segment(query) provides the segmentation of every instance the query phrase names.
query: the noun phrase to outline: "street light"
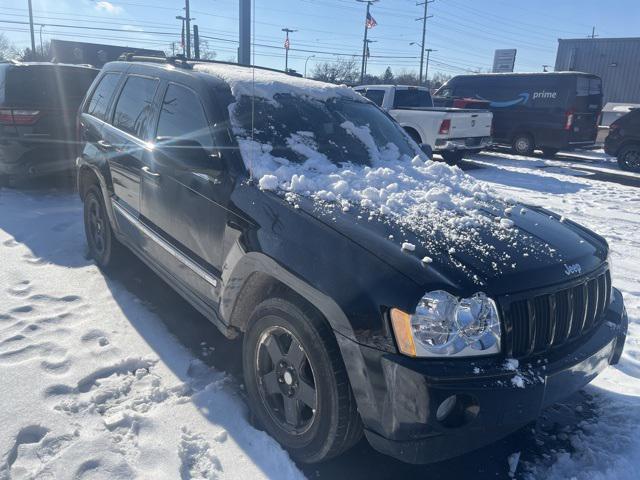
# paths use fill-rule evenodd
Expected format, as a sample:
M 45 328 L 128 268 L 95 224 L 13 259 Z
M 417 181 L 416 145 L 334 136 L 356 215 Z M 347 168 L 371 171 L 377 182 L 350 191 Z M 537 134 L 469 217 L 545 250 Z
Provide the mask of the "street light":
M 428 81 L 428 75 L 429 61 L 430 53 L 438 50 L 428 48 L 423 50 L 427 52 L 427 53 L 425 69 L 425 85 Z M 410 45 L 414 45 L 418 46 L 422 49 L 424 48 L 422 44 L 418 42 L 410 42 Z M 422 84 L 422 71 L 420 68 L 419 77 L 419 83 Z
M 41 24 L 40 26 L 40 30 L 39 34 L 40 38 L 41 54 L 41 60 L 45 60 L 44 55 L 43 40 L 42 35 L 42 31 L 45 26 L 46 26 L 45 24 Z
M 305 79 L 307 76 L 307 63 L 309 60 L 310 59 L 316 57 L 316 55 L 314 54 L 309 56 L 308 56 L 306 60 L 305 59 L 304 75 Z

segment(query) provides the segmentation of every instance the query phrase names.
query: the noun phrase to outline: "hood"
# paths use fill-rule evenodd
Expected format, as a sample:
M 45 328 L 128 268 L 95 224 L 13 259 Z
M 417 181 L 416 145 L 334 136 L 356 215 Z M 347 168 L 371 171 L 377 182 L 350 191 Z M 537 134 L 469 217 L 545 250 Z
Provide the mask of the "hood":
M 300 197 L 297 206 L 353 241 L 427 290 L 445 288 L 458 295 L 470 295 L 479 291 L 495 296 L 515 293 L 562 283 L 597 269 L 607 259 L 608 247 L 604 239 L 589 230 L 544 209 L 519 203 L 509 203 L 493 199 L 483 203 L 478 212 L 485 220 L 469 225 L 458 225 L 443 231 L 441 218 L 432 223 L 428 221 L 414 228 L 401 219 L 374 214 L 364 208 L 354 207 L 345 212 L 338 205 L 322 204 Z

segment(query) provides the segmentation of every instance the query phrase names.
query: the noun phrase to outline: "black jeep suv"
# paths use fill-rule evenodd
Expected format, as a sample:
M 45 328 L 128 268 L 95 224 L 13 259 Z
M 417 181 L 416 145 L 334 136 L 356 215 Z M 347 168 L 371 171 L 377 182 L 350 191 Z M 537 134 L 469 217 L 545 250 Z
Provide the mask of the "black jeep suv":
M 572 394 L 621 357 L 628 322 L 620 292 L 611 286 L 607 242 L 597 234 L 547 211 L 500 198 L 458 169 L 427 160 L 420 149 L 386 113 L 347 87 L 314 82 L 270 70 L 226 64 L 172 60 L 153 62 L 131 61 L 106 64 L 82 105 L 79 119 L 82 150 L 77 162 L 79 191 L 84 204 L 86 234 L 91 255 L 100 267 L 113 267 L 124 245 L 135 253 L 229 337 L 243 336 L 243 366 L 248 401 L 258 423 L 302 462 L 316 462 L 344 452 L 364 434 L 375 449 L 409 462 L 424 463 L 451 457 L 494 441 L 536 419 L 542 408 Z
M 619 165 L 621 169 L 640 172 L 640 109 L 634 109 L 612 123 L 609 128 L 609 133 L 605 140 L 604 148 L 606 153 L 616 157 Z
M 0 182 L 8 183 L 27 177 L 61 174 L 70 175 L 74 170 L 76 151 L 76 118 L 79 106 L 98 73 L 98 69 L 82 66 L 48 63 L 29 63 L 11 62 L 0 64 Z

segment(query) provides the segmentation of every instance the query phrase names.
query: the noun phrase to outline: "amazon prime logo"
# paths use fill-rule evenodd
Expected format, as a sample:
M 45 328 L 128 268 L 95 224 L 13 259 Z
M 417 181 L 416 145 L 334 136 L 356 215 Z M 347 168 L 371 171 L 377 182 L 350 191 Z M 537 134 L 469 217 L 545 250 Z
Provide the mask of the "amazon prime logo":
M 576 263 L 577 264 L 570 265 L 564 264 L 565 270 L 565 274 L 568 276 L 581 273 L 581 268 L 580 264 Z

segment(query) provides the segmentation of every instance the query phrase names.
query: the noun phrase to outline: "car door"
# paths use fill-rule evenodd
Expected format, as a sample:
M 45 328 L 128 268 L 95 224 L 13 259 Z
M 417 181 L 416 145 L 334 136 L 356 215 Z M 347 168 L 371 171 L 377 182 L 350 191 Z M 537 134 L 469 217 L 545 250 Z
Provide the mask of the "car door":
M 149 139 L 154 116 L 153 102 L 159 83 L 159 79 L 138 75 L 128 75 L 116 102 L 111 123 L 104 126 L 102 139 L 98 144 L 105 154 L 110 168 L 114 192 L 114 201 L 122 208 L 126 208 L 133 216 L 138 216 L 140 211 L 140 189 L 142 169 L 145 157 L 149 151 Z
M 179 268 L 170 267 L 176 260 L 176 253 L 167 248 L 156 252 L 165 264 L 184 281 L 201 292 L 202 296 L 209 300 L 221 268 L 222 242 L 227 215 L 226 207 L 231 189 L 231 180 L 222 163 L 216 141 L 200 97 L 194 90 L 181 84 L 169 83 L 162 99 L 153 152 L 143 170 L 142 185 L 142 213 L 145 221 L 178 251 Z

